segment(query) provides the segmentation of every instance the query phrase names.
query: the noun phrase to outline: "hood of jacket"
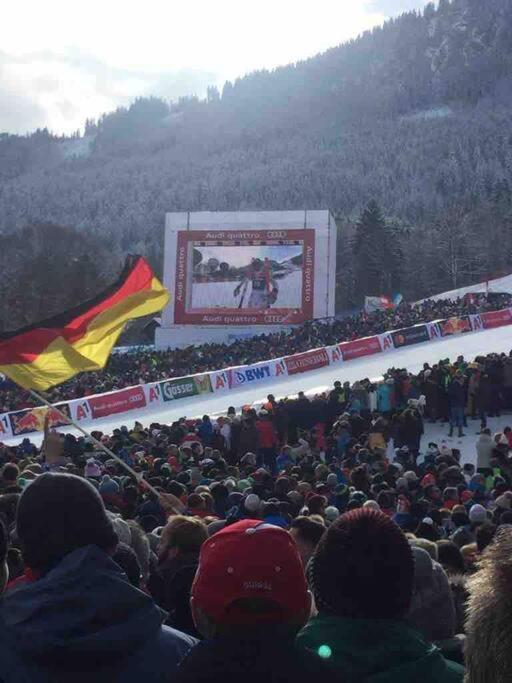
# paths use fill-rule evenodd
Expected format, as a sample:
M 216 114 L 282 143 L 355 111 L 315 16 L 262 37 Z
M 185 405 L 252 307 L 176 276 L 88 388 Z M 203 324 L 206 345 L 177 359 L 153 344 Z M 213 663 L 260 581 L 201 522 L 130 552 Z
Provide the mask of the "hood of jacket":
M 457 665 L 447 662 L 435 646 L 425 641 L 419 633 L 401 621 L 387 620 L 348 619 L 325 616 L 319 616 L 312 619 L 298 635 L 298 646 L 317 653 L 322 645 L 328 645 L 330 649 L 330 657 L 324 660 L 334 672 L 342 672 L 344 681 L 354 682 L 363 680 L 369 683 L 411 683 L 463 681 L 463 669 Z
M 13 652 L 25 660 L 49 665 L 70 666 L 84 670 L 90 667 L 97 668 L 102 662 L 115 664 L 117 660 L 131 655 L 159 630 L 166 616 L 146 594 L 133 587 L 117 564 L 106 554 L 95 546 L 88 546 L 70 553 L 52 570 L 35 582 L 13 590 L 5 594 L 0 605 L 0 641 L 6 650 Z

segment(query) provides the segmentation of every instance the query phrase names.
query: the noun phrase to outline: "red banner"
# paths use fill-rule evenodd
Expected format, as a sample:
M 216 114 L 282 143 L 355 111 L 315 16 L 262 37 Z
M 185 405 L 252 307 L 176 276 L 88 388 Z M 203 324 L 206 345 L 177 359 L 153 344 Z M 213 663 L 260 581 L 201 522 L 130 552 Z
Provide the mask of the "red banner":
M 480 314 L 480 316 L 483 322 L 484 329 L 494 328 L 507 325 L 512 324 L 512 314 L 511 309 L 502 309 L 504 310 L 497 311 L 487 312 Z
M 297 374 L 324 367 L 329 365 L 329 359 L 325 348 L 322 348 L 300 354 L 296 354 L 285 358 L 284 359 L 289 375 Z
M 109 394 L 90 397 L 88 401 L 91 411 L 91 415 L 93 419 L 101 418 L 113 414 L 121 413 L 132 410 L 144 408 L 147 404 L 144 392 L 142 386 L 137 386 Z
M 343 359 L 345 361 L 382 352 L 382 350 L 379 337 L 370 337 L 352 341 L 340 343 L 339 347 L 342 353 Z

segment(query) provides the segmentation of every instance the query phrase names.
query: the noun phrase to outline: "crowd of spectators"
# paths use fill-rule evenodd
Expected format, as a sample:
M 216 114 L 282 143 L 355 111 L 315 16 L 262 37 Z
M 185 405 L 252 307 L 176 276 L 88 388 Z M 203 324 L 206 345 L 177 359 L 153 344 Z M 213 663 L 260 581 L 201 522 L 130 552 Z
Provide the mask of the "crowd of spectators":
M 426 300 L 419 304 L 409 305 L 404 302 L 396 308 L 368 313 L 363 312 L 340 319 L 316 320 L 307 322 L 289 331 L 260 335 L 247 339 L 240 339 L 229 344 L 212 343 L 165 351 L 145 350 L 113 354 L 104 370 L 96 373 L 87 373 L 79 375 L 49 392 L 49 398 L 54 402 L 72 399 L 123 388 L 129 386 L 246 364 L 306 351 L 310 349 L 377 334 L 426 322 L 506 307 L 512 303 L 511 295 L 482 294 L 474 297 L 456 300 Z M 34 399 L 7 380 L 0 387 L 0 413 L 34 406 Z
M 488 415 L 512 407 L 507 377 L 512 356 L 492 354 L 468 362 L 463 358 L 426 366 L 415 377 L 403 369 L 390 369 L 381 382 L 336 383 L 328 394 L 277 401 L 273 396 L 239 414 L 231 407 L 220 417 L 118 428 L 111 434 L 91 434 L 137 472 L 136 479 L 89 439 L 48 432 L 40 450 L 26 438 L 18 447 L 0 446 L 0 589 L 0 681 L 220 681 L 299 681 L 448 682 L 465 680 L 490 683 L 510 680 L 512 655 L 509 575 L 512 571 L 512 429 L 492 434 L 485 425 Z M 427 421 L 446 421 L 446 430 L 461 429 L 451 442 L 425 443 L 423 425 Z M 458 436 L 475 439 L 474 462 L 461 463 Z

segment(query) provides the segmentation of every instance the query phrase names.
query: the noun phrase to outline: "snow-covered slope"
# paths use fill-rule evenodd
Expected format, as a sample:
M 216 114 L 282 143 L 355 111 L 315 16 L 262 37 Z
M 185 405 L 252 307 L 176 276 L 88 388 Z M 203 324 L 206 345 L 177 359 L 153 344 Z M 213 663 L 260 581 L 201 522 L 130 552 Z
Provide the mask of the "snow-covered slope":
M 512 291 L 512 273 L 506 276 L 462 288 L 452 290 L 435 295 L 422 300 L 419 303 L 426 300 L 439 300 L 448 299 L 455 300 L 462 297 L 467 293 L 480 292 L 511 293 Z
M 311 395 L 329 390 L 335 380 L 352 382 L 366 377 L 377 379 L 390 367 L 404 368 L 417 373 L 425 362 L 433 363 L 445 358 L 453 359 L 462 354 L 469 360 L 480 354 L 494 352 L 509 352 L 512 348 L 512 326 L 443 339 L 435 343 L 429 342 L 348 362 L 342 365 L 332 366 L 313 372 L 278 378 L 272 382 L 233 390 L 226 394 L 209 394 L 169 402 L 164 408 L 148 409 L 129 415 L 108 417 L 94 422 L 94 429 L 109 432 L 123 424 L 131 425 L 135 419 L 144 423 L 157 422 L 169 423 L 184 416 L 199 417 L 206 413 L 214 415 L 226 412 L 229 406 L 235 406 L 239 410 L 244 405 L 257 403 L 265 400 L 267 394 L 272 393 L 278 398 L 293 395 L 302 390 Z M 476 423 L 470 423 L 467 436 L 463 439 L 447 439 L 447 425 L 428 425 L 424 443 L 445 440 L 452 446 L 461 448 L 463 460 L 473 462 L 475 458 Z M 500 420 L 493 420 L 489 425 L 496 431 L 512 421 L 512 416 L 505 416 Z M 41 443 L 41 434 L 30 436 L 33 443 Z M 19 443 L 22 437 L 18 437 L 6 443 Z M 60 431 L 74 431 L 67 428 Z

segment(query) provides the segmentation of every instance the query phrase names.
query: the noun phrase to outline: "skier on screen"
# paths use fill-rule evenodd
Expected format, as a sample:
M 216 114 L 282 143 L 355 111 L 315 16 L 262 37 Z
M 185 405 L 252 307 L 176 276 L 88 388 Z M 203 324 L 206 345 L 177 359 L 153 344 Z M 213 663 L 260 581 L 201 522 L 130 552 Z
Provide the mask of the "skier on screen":
M 276 281 L 271 277 L 270 270 L 270 265 L 268 259 L 262 260 L 258 258 L 253 258 L 250 267 L 232 294 L 236 297 L 242 292 L 242 296 L 238 307 L 242 308 L 245 296 L 249 283 L 252 285 L 247 308 L 266 309 L 270 307 L 276 300 L 279 292 Z

